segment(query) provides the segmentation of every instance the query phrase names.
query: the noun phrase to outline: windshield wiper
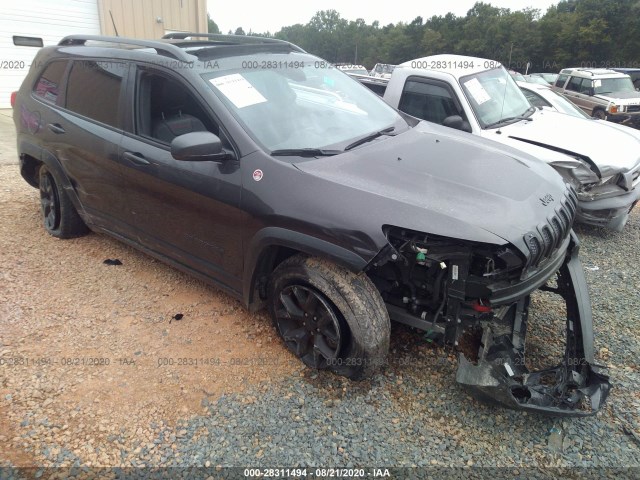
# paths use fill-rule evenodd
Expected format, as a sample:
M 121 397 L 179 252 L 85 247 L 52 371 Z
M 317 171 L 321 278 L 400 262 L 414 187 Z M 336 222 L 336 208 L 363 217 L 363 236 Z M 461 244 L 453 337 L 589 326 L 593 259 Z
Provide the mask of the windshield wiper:
M 344 150 L 347 151 L 358 146 L 373 140 L 383 135 L 387 135 L 395 129 L 395 126 L 392 126 L 376 132 L 375 132 L 355 141 L 347 146 L 346 146 Z
M 331 150 L 315 148 L 299 148 L 295 149 L 281 149 L 272 151 L 271 154 L 273 156 L 292 156 L 309 157 L 328 156 L 337 155 L 343 152 L 340 150 Z
M 524 120 L 533 121 L 531 116 L 535 110 L 535 107 L 529 107 L 522 115 L 509 117 L 491 123 L 485 126 L 485 128 L 488 128 L 514 120 Z

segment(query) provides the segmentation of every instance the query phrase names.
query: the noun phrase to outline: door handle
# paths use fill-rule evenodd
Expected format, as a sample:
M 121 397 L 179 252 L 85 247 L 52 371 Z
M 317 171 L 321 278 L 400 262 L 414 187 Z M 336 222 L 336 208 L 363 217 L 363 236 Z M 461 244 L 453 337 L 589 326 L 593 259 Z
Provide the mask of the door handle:
M 47 125 L 50 131 L 51 131 L 56 134 L 62 134 L 66 133 L 65 129 L 59 124 L 55 123 L 55 124 L 52 123 Z
M 130 152 L 128 151 L 123 153 L 123 157 L 128 160 L 137 165 L 148 165 L 151 163 L 147 160 L 146 160 L 142 154 L 135 152 Z

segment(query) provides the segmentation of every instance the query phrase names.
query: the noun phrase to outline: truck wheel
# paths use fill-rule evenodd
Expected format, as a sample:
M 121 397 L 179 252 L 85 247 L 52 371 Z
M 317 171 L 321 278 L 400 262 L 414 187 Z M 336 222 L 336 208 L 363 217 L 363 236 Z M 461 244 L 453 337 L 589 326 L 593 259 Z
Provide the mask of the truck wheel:
M 602 120 L 606 120 L 606 114 L 603 110 L 599 109 L 595 110 L 594 109 L 592 116 L 595 118 Z
M 309 367 L 329 370 L 352 379 L 361 379 L 369 377 L 385 362 L 389 347 L 390 323 L 388 313 L 379 292 L 365 274 L 355 274 L 344 268 L 318 258 L 296 255 L 281 263 L 272 274 L 269 285 L 269 306 L 274 323 L 286 346 Z
M 46 165 L 42 165 L 39 170 L 39 184 L 41 208 L 44 226 L 48 233 L 59 238 L 71 238 L 83 235 L 88 232 L 88 229 L 78 214 L 69 198 Z

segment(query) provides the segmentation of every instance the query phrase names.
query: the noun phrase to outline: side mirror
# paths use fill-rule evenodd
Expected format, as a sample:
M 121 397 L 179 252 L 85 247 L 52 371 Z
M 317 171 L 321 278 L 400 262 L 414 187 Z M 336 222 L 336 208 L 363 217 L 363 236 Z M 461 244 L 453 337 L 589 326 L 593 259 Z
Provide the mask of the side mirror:
M 185 134 L 175 137 L 171 143 L 171 154 L 174 159 L 184 161 L 221 161 L 230 157 L 229 153 L 225 152 L 222 146 L 222 143 L 219 137 L 212 133 L 207 131 L 200 131 Z
M 443 126 L 449 127 L 470 133 L 472 132 L 471 125 L 466 121 L 459 115 L 455 115 L 447 117 L 443 120 Z

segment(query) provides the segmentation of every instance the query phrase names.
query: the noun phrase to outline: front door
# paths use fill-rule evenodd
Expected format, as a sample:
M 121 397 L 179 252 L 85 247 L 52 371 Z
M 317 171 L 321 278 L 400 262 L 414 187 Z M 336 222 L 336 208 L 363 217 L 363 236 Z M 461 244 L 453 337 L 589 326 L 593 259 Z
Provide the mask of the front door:
M 240 209 L 241 187 L 240 166 L 238 160 L 229 160 L 219 163 L 211 161 L 179 161 L 172 158 L 169 145 L 175 137 L 185 133 L 208 130 L 224 139 L 226 134 L 217 124 L 192 89 L 181 80 L 165 72 L 149 68 L 138 68 L 135 78 L 134 119 L 131 131 L 124 134 L 119 151 L 127 187 L 128 221 L 131 227 L 133 239 L 143 246 L 216 280 L 232 290 L 241 291 L 242 261 L 241 234 L 243 215 Z

